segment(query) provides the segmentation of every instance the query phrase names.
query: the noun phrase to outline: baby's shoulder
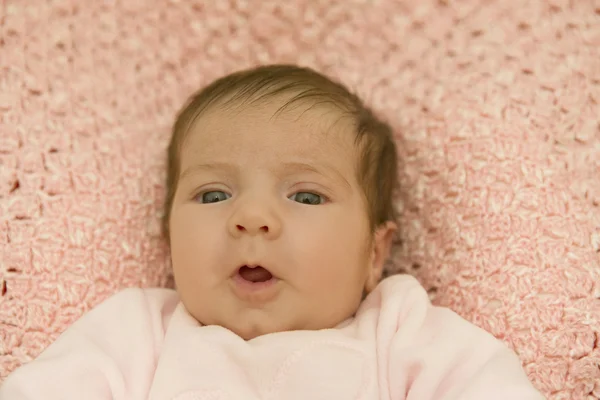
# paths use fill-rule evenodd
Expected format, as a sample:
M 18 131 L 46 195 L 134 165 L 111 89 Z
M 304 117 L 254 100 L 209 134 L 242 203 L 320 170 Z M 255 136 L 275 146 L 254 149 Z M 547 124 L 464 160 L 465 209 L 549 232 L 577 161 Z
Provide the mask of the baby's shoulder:
M 142 320 L 146 321 L 156 319 L 166 322 L 171 316 L 179 302 L 179 296 L 175 290 L 163 288 L 136 288 L 135 287 L 122 289 L 100 303 L 81 318 L 81 320 L 104 320 L 108 319 L 112 320 L 117 319 L 123 321 L 127 321 L 127 325 Z
M 108 308 L 115 307 L 136 308 L 137 307 L 150 308 L 161 307 L 168 303 L 177 303 L 179 300 L 179 296 L 175 290 L 164 288 L 148 288 L 130 287 L 119 290 L 115 293 L 99 304 L 98 307 L 104 307 Z
M 130 287 L 124 288 L 116 292 L 105 301 L 110 302 L 110 301 L 117 302 L 148 302 L 146 301 L 161 303 L 167 302 L 173 300 L 179 301 L 179 297 L 176 291 L 172 289 L 155 287 L 151 288 Z
M 422 302 L 429 303 L 429 296 L 426 290 L 414 276 L 407 274 L 395 274 L 383 279 L 373 292 L 382 297 L 384 301 L 404 301 L 411 299 Z
M 357 319 L 364 320 L 378 316 L 371 322 L 380 326 L 387 326 L 391 329 L 395 329 L 399 326 L 398 324 L 411 320 L 419 321 L 431 312 L 432 306 L 427 292 L 415 277 L 405 274 L 397 274 L 386 278 L 380 282 L 376 288 L 366 297 L 356 315 Z

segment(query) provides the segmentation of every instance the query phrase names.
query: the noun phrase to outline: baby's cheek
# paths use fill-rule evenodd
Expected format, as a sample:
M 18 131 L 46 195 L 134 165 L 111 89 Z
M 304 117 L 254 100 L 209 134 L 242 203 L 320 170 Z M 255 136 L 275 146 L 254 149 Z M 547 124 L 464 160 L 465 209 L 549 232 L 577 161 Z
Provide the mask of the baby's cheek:
M 224 237 L 226 234 L 226 230 L 213 215 L 203 213 L 200 205 L 193 205 L 173 215 L 171 227 L 171 244 L 172 252 L 177 253 L 181 253 L 181 258 L 186 259 L 194 259 L 198 262 L 198 258 L 210 257 L 213 253 L 217 252 L 224 242 Z

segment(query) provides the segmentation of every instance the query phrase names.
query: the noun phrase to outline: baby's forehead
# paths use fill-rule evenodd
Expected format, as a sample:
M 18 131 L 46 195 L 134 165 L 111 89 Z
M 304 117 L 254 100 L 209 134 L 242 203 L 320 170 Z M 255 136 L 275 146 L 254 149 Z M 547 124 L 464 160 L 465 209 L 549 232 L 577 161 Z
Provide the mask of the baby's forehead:
M 198 136 L 202 140 L 209 140 L 219 136 L 253 136 L 255 140 L 260 141 L 271 139 L 270 135 L 260 134 L 269 132 L 292 140 L 295 135 L 303 140 L 347 142 L 355 140 L 356 124 L 354 116 L 340 105 L 315 99 L 293 99 L 289 95 L 262 99 L 258 101 L 240 100 L 221 101 L 204 110 L 191 125 L 188 130 L 188 135 Z
M 356 159 L 354 127 L 349 118 L 338 110 L 330 106 L 299 103 L 293 107 L 281 108 L 285 103 L 281 101 L 270 103 L 216 106 L 204 113 L 191 128 L 186 143 L 182 148 L 181 161 L 184 168 L 198 161 L 219 163 L 228 162 L 233 158 L 242 163 L 263 164 L 274 165 L 291 162 L 323 164 L 324 162 L 338 164 L 339 168 L 353 170 Z

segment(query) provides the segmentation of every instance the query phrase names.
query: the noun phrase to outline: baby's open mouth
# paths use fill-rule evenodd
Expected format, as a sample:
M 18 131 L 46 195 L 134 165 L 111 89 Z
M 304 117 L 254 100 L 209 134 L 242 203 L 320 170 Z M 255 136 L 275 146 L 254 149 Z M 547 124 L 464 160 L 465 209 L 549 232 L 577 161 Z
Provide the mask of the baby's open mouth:
M 240 267 L 238 271 L 239 275 L 245 280 L 254 283 L 266 282 L 273 278 L 273 275 L 266 269 L 260 266 L 249 266 L 245 265 Z

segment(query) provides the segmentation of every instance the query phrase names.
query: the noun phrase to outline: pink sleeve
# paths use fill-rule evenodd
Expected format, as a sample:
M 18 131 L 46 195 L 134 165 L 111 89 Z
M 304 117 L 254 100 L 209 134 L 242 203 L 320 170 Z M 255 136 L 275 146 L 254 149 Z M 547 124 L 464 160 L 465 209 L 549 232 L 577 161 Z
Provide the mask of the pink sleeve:
M 544 398 L 531 384 L 516 354 L 500 341 L 487 332 L 468 322 L 449 309 L 432 306 L 425 291 L 420 287 L 413 286 L 400 307 L 394 311 L 402 318 L 395 318 L 393 330 L 396 332 L 390 337 L 389 348 L 389 371 L 388 376 L 391 399 L 420 400 L 543 400 Z
M 172 312 L 177 302 L 176 293 L 165 289 L 128 289 L 107 300 L 86 314 L 68 329 L 36 359 L 13 372 L 0 387 L 0 400 L 75 399 L 97 400 L 120 399 L 146 399 L 164 334 L 164 321 Z

